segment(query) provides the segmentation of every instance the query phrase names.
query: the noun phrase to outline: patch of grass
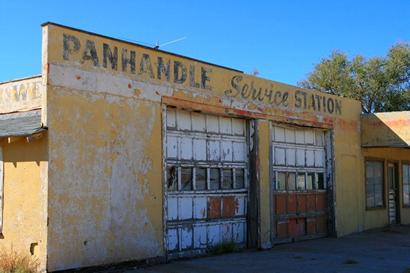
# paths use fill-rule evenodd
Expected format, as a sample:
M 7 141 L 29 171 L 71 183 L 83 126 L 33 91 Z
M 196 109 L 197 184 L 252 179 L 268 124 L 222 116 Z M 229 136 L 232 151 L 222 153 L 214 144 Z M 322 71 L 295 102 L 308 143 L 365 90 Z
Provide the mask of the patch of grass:
M 405 270 L 401 273 L 410 273 L 410 267 L 406 267 L 408 268 L 404 269 Z
M 38 273 L 39 262 L 35 259 L 33 259 L 29 256 L 20 253 L 12 249 L 11 248 L 9 252 L 4 249 L 0 249 L 0 273 Z
M 236 250 L 236 246 L 234 242 L 228 242 L 217 245 L 209 251 L 213 254 L 219 255 L 220 254 L 233 252 Z
M 346 260 L 342 263 L 351 265 L 354 264 L 358 264 L 359 262 L 353 259 L 348 259 Z
M 303 259 L 305 257 L 301 256 L 293 256 L 294 259 Z

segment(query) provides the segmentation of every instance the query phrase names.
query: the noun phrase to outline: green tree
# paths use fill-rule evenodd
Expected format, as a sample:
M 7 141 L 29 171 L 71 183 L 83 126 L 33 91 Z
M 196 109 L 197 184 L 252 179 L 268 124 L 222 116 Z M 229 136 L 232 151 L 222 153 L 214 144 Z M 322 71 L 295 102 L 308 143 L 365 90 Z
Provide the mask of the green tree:
M 367 59 L 359 55 L 349 59 L 347 55 L 341 52 L 335 51 L 328 57 L 323 59 L 315 67 L 306 80 L 299 82 L 299 85 L 304 88 L 313 89 L 332 94 L 356 99 L 362 101 L 362 111 L 366 113 L 378 112 L 410 110 L 410 48 L 409 44 L 401 43 L 390 48 L 386 57 L 376 57 Z

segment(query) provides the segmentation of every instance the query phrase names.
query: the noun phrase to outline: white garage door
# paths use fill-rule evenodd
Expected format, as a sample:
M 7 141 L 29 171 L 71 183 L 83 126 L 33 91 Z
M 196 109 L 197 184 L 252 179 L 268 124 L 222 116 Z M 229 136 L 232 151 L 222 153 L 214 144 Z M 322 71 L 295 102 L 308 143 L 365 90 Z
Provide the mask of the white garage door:
M 222 117 L 177 109 L 168 107 L 166 117 L 166 179 L 165 183 L 166 217 L 166 245 L 169 256 L 188 256 L 205 251 L 226 243 L 246 246 L 246 223 L 248 192 L 248 151 L 246 137 L 246 121 L 236 118 Z

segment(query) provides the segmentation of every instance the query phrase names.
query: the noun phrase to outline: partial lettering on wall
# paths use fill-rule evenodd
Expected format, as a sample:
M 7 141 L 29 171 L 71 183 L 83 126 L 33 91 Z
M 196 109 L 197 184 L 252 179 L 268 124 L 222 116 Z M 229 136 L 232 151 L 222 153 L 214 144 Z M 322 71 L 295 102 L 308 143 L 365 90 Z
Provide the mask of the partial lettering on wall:
M 41 87 L 41 78 L 37 78 L 33 79 L 24 80 L 16 82 L 6 83 L 0 86 L 0 102 L 2 113 L 6 113 L 20 111 L 25 111 L 29 110 L 38 109 L 41 107 L 41 94 L 42 96 Z
M 319 92 L 294 88 L 280 88 L 281 84 L 275 84 L 270 81 L 265 80 L 231 70 L 168 54 L 152 49 L 111 41 L 107 39 L 85 39 L 74 34 L 62 33 L 61 57 L 64 62 L 74 62 L 82 66 L 93 67 L 125 74 L 130 76 L 135 75 L 148 80 L 156 80 L 215 92 L 226 97 L 251 101 L 257 104 L 262 103 L 270 105 L 274 108 L 342 115 L 342 100 L 334 96 Z

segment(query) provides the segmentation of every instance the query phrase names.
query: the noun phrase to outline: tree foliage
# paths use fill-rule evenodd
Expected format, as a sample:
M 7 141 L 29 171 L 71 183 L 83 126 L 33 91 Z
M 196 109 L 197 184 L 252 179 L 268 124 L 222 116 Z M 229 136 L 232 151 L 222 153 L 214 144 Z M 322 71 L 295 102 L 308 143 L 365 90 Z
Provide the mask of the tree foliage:
M 362 101 L 362 111 L 366 113 L 378 112 L 410 110 L 410 48 L 409 44 L 401 43 L 390 48 L 386 57 L 376 57 L 367 59 L 359 55 L 349 59 L 347 55 L 341 52 L 335 51 L 329 57 L 322 59 L 320 63 L 316 65 L 313 71 L 309 74 L 307 79 L 299 83 L 300 86 L 305 88 L 314 89 L 328 93 L 356 99 Z

